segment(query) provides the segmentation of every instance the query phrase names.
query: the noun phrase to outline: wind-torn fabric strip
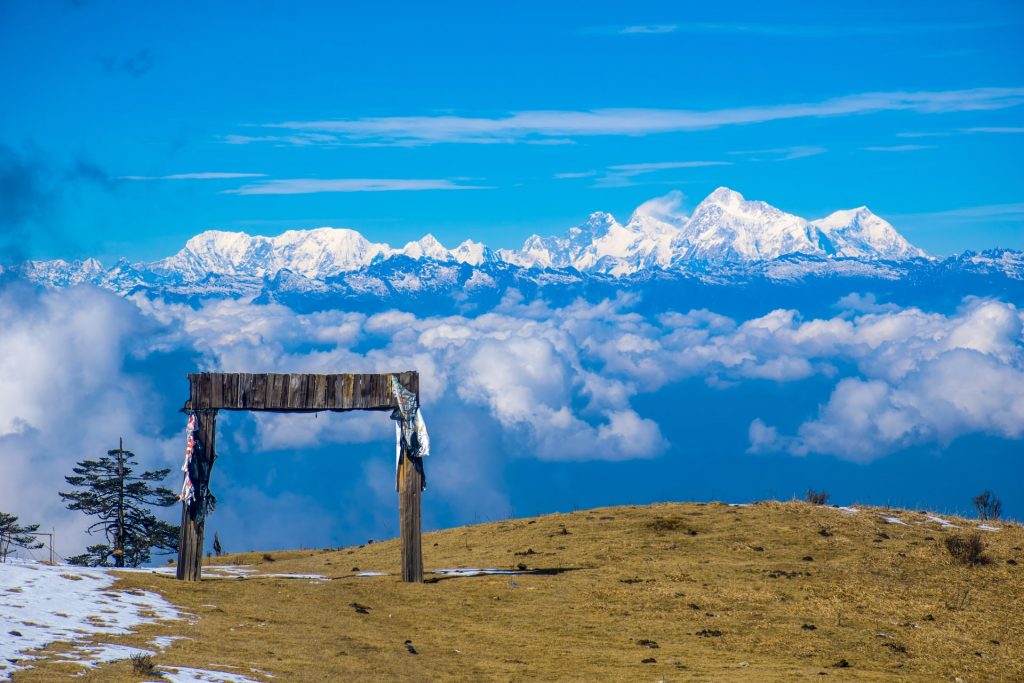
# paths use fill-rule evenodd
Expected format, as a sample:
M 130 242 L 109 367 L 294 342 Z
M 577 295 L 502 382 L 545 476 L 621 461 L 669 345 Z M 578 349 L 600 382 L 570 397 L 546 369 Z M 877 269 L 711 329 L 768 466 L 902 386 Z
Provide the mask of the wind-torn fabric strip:
M 195 489 L 189 473 L 191 462 L 196 445 L 195 434 L 197 428 L 196 423 L 197 421 L 195 412 L 190 412 L 186 428 L 186 442 L 185 457 L 182 469 L 184 474 L 181 492 L 179 496 L 179 500 L 187 504 L 191 503 L 195 497 Z
M 396 488 L 397 486 L 397 472 L 401 465 L 401 460 L 403 449 L 412 457 L 418 460 L 429 455 L 430 449 L 429 435 L 415 395 L 404 387 L 398 380 L 396 376 L 391 375 L 391 387 L 398 404 L 391 414 L 390 418 L 396 422 Z M 426 489 L 426 479 L 424 474 L 422 488 Z

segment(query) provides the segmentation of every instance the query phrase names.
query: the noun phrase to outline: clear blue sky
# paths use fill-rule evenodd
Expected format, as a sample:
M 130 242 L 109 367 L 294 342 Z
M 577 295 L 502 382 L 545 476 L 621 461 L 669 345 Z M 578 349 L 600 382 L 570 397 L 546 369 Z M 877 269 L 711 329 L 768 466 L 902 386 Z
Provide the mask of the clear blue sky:
M 497 247 L 518 245 L 530 232 L 559 232 L 597 209 L 623 216 L 647 198 L 679 188 L 692 205 L 720 184 L 810 218 L 865 203 L 928 251 L 938 254 L 997 246 L 1024 248 L 1024 5 L 1019 2 L 709 3 L 311 3 L 20 2 L 0 1 L 0 230 L 28 256 L 152 259 L 175 252 L 189 235 L 210 227 L 275 235 L 285 229 L 328 225 L 357 228 L 372 239 L 400 243 L 431 231 L 450 247 L 469 236 Z

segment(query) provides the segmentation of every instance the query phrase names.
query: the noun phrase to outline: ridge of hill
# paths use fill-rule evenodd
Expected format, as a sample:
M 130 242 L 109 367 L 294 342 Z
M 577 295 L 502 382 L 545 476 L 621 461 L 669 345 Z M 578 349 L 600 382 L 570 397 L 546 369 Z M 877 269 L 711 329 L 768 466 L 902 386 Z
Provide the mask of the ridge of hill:
M 836 508 L 797 502 L 765 502 L 741 506 L 714 503 L 674 503 L 606 508 L 503 521 L 426 533 L 423 540 L 428 582 L 418 586 L 399 582 L 398 541 L 375 542 L 351 548 L 239 554 L 209 560 L 202 583 L 180 583 L 161 573 L 125 572 L 113 589 L 158 592 L 190 617 L 144 625 L 131 635 L 102 637 L 103 644 L 138 647 L 163 637 L 168 645 L 152 658 L 161 671 L 172 664 L 223 672 L 223 681 L 424 680 L 633 680 L 756 681 L 828 680 L 882 681 L 1021 680 L 1024 666 L 1024 527 L 1010 522 L 989 523 L 889 508 Z M 83 672 L 58 654 L 69 646 L 56 644 L 36 654 L 41 658 L 15 675 L 13 681 L 49 681 Z M 974 567 L 957 564 L 946 549 L 946 537 L 980 533 L 988 562 Z M 127 660 L 85 669 L 80 681 L 156 681 L 133 673 Z M 433 569 L 483 566 L 519 573 L 470 576 L 435 574 Z

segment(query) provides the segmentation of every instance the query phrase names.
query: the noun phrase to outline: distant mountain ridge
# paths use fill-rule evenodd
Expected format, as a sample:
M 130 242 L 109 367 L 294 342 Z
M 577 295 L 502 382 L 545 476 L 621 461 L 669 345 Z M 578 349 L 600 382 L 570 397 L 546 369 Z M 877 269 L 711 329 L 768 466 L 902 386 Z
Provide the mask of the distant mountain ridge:
M 839 211 L 819 220 L 808 220 L 720 187 L 697 205 L 690 216 L 681 211 L 678 192 L 640 205 L 624 225 L 609 213 L 597 212 L 559 236 L 530 236 L 519 250 L 496 249 L 469 239 L 449 250 L 430 234 L 399 249 L 371 241 L 355 230 L 328 228 L 287 231 L 275 237 L 253 236 L 241 232 L 207 231 L 194 236 L 173 256 L 149 263 L 132 263 L 123 259 L 107 269 L 95 259 L 31 261 L 0 269 L 2 277 L 19 277 L 54 288 L 90 283 L 127 295 L 140 292 L 188 299 L 243 296 L 265 301 L 307 298 L 350 303 L 355 300 L 393 299 L 402 302 L 429 295 L 453 297 L 488 296 L 511 288 L 549 293 L 556 287 L 571 291 L 605 292 L 657 282 L 739 286 L 758 282 L 795 283 L 824 278 L 873 281 L 922 280 L 965 275 L 1017 282 L 1024 281 L 1024 254 L 1004 249 L 935 259 L 908 242 L 893 226 L 864 207 Z
M 528 268 L 565 268 L 624 276 L 652 267 L 685 269 L 689 262 L 718 263 L 766 261 L 793 253 L 835 258 L 901 261 L 927 257 L 924 251 L 913 246 L 890 225 L 865 207 L 836 213 L 817 221 L 809 221 L 758 201 L 749 201 L 728 188 L 719 188 L 701 202 L 690 217 L 681 212 L 677 196 L 641 204 L 624 226 L 609 213 L 597 212 L 559 237 L 530 236 L 519 250 L 493 250 L 470 239 L 449 250 L 430 234 L 397 250 L 386 243 L 371 242 L 355 230 L 328 228 L 288 231 L 276 237 L 251 236 L 241 232 L 205 231 L 190 239 L 178 254 L 149 265 L 152 271 L 195 282 L 210 274 L 261 277 L 287 270 L 314 279 L 323 279 L 371 265 L 377 261 L 396 256 L 478 265 L 497 260 Z

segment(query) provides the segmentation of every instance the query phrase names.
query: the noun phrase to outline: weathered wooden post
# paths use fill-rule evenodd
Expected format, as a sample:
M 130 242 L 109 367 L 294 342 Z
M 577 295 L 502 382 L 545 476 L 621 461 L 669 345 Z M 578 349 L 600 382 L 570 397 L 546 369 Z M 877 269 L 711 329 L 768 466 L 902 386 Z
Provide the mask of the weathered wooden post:
M 182 502 L 182 519 L 179 538 L 179 548 L 176 575 L 179 580 L 198 581 L 201 577 L 206 505 L 206 498 L 209 487 L 209 478 L 216 455 L 215 444 L 216 420 L 216 410 L 206 409 L 197 412 L 198 428 L 196 434 L 197 443 L 192 456 L 197 465 L 194 469 L 198 476 L 199 481 L 193 481 L 194 495 L 191 500 Z
M 414 582 L 418 583 L 423 581 L 423 568 L 421 534 L 421 500 L 423 484 L 422 459 L 410 456 L 403 447 L 400 460 L 398 475 L 400 530 L 402 576 L 403 582 Z

